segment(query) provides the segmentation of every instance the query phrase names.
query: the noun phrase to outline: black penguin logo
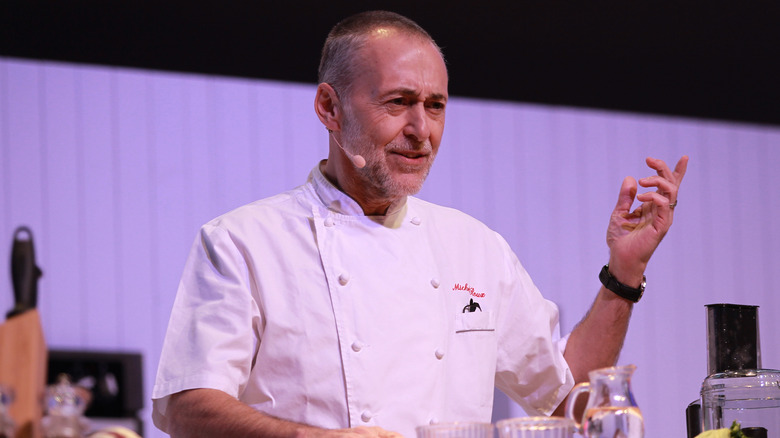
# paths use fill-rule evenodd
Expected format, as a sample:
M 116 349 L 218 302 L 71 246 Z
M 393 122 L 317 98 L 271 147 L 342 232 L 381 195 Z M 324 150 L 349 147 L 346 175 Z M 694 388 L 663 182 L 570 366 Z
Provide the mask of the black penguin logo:
M 473 298 L 471 298 L 469 303 L 463 309 L 462 313 L 470 312 L 474 312 L 478 309 L 479 309 L 481 313 L 482 309 L 481 308 L 479 304 L 480 303 L 474 302 Z

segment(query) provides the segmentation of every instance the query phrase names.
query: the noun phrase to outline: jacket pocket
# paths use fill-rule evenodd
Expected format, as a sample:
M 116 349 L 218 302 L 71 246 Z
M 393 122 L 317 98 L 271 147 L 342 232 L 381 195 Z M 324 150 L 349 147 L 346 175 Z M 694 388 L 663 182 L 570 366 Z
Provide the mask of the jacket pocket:
M 455 332 L 457 333 L 475 331 L 495 331 L 496 326 L 495 315 L 493 312 L 489 311 L 483 312 L 478 311 L 476 312 L 471 312 L 456 314 L 455 325 Z

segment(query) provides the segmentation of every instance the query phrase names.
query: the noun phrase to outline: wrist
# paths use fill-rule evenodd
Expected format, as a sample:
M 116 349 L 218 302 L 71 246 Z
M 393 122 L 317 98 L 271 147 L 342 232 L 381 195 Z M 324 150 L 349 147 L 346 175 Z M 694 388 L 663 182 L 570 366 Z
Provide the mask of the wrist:
M 610 258 L 607 264 L 610 274 L 619 282 L 630 287 L 638 288 L 641 285 L 645 278 L 644 274 L 646 267 L 646 263 L 625 263 L 621 257 L 611 257 Z
M 618 296 L 634 303 L 638 302 L 641 298 L 645 290 L 646 280 L 643 274 L 638 286 L 629 285 L 622 282 L 613 275 L 609 263 L 602 268 L 599 274 L 599 279 L 606 289 Z

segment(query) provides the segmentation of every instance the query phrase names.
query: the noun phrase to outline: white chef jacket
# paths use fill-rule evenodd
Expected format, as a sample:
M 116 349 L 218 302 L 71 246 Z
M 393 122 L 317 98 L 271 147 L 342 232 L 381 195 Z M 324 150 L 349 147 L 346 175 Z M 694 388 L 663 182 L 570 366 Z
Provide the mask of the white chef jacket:
M 384 217 L 365 216 L 356 202 L 330 184 L 316 166 L 306 184 L 285 193 L 243 206 L 204 225 L 190 252 L 174 304 L 153 392 L 155 424 L 165 431 L 167 396 L 191 388 L 219 389 L 272 416 L 327 428 L 378 426 L 412 437 L 417 425 L 448 421 L 491 421 L 494 384 L 515 400 L 530 414 L 549 414 L 573 387 L 573 378 L 562 355 L 557 306 L 543 298 L 503 238 L 477 220 L 461 212 L 411 197 Z

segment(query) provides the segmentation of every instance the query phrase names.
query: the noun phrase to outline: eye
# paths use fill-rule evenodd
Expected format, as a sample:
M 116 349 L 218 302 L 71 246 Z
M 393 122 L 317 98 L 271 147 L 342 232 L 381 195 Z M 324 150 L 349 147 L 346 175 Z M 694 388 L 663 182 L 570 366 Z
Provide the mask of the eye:
M 404 98 L 402 97 L 397 97 L 399 98 L 395 98 L 388 101 L 392 105 L 396 105 L 401 106 L 405 105 L 406 102 Z
M 426 103 L 426 107 L 430 110 L 436 112 L 440 112 L 444 111 L 446 105 L 445 102 L 441 101 L 431 101 Z

